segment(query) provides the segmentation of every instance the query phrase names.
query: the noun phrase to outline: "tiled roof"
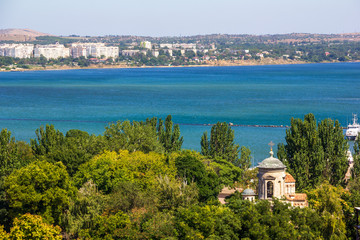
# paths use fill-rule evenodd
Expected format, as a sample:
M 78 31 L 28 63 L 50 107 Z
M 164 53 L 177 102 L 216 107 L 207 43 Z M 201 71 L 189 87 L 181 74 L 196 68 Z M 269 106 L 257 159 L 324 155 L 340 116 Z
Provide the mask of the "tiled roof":
M 285 183 L 292 183 L 296 182 L 296 181 L 291 174 L 287 173 L 286 174 L 285 179 Z
M 298 193 L 294 194 L 286 195 L 285 196 L 288 201 L 306 201 L 307 197 L 307 194 L 303 193 Z

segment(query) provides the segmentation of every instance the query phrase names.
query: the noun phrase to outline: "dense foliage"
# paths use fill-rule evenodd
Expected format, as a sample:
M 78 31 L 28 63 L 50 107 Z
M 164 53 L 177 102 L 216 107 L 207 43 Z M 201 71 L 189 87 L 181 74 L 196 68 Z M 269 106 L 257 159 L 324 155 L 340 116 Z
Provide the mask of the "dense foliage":
M 293 119 L 291 128 L 287 132 L 285 145 L 279 145 L 279 155 L 308 196 L 309 208 L 291 207 L 280 200 L 251 202 L 243 199 L 237 191 L 222 206 L 216 198 L 223 186 L 231 187 L 238 186 L 256 188 L 256 169 L 250 169 L 251 150 L 234 144 L 234 132 L 225 122 L 214 125 L 209 139 L 204 135 L 201 141 L 202 153 L 181 149 L 182 141 L 179 126 L 173 124 L 170 115 L 164 121 L 154 118 L 141 122 L 117 122 L 107 126 L 103 135 L 95 136 L 79 130 L 69 130 L 65 135 L 50 125 L 36 129 L 36 139 L 32 139 L 30 144 L 15 140 L 7 129 L 3 129 L 0 134 L 0 239 L 214 239 L 350 239 L 355 237 L 354 206 L 360 206 L 360 174 L 359 139 L 355 143 L 354 167 L 351 178 L 345 190 L 342 175 L 346 166 L 343 154 L 348 146 L 342 135 L 338 122 L 324 120 L 317 124 L 313 115 L 307 115 L 304 120 Z
M 291 119 L 291 125 L 290 129 L 286 130 L 286 145 L 279 144 L 278 149 L 278 156 L 288 168 L 288 171 L 294 176 L 297 181 L 297 189 L 314 188 L 326 180 L 333 184 L 344 184 L 344 177 L 348 167 L 348 162 L 346 154 L 349 147 L 345 139 L 339 122 L 328 119 L 322 120 L 318 125 L 313 114 L 309 114 L 304 117 L 304 120 L 298 119 Z

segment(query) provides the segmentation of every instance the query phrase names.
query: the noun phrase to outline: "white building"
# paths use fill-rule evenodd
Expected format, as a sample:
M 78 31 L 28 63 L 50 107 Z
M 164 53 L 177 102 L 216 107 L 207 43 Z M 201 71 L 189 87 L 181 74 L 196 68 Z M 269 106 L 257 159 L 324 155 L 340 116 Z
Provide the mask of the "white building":
M 32 44 L 3 44 L 1 45 L 0 46 L 0 56 L 7 56 L 15 58 L 29 58 L 33 56 L 34 45 Z
M 276 198 L 281 199 L 285 198 L 285 202 L 289 203 L 291 206 L 300 207 L 304 207 L 308 206 L 307 197 L 306 193 L 296 193 L 295 185 L 296 181 L 293 176 L 286 172 L 286 166 L 278 159 L 273 157 L 273 153 L 272 148 L 270 152 L 270 157 L 265 159 L 260 163 L 258 165 L 258 171 L 259 169 L 258 178 L 259 182 L 258 187 L 258 198 L 261 199 L 272 200 L 272 198 Z
M 158 57 L 159 55 L 159 51 L 155 50 L 154 51 L 153 49 L 152 54 L 154 57 Z
M 34 50 L 34 57 L 40 57 L 42 54 L 45 58 L 50 59 L 56 59 L 60 57 L 61 57 L 65 58 L 70 56 L 70 49 L 65 47 L 64 45 L 60 44 L 56 43 L 58 44 L 42 45 L 37 45 Z
M 123 56 L 134 56 L 140 52 L 140 50 L 122 50 L 121 53 Z
M 100 58 L 102 57 L 107 58 L 117 58 L 119 55 L 119 48 L 117 47 L 109 46 L 105 46 L 105 44 L 103 43 L 73 43 L 71 47 L 71 49 L 72 57 L 76 58 L 81 56 L 88 57 L 90 56 Z
M 140 47 L 142 47 L 148 49 L 152 49 L 152 45 L 151 42 L 147 41 L 144 41 L 140 43 Z
M 173 44 L 165 43 L 167 44 L 160 44 L 160 48 L 165 48 L 172 49 L 173 48 Z

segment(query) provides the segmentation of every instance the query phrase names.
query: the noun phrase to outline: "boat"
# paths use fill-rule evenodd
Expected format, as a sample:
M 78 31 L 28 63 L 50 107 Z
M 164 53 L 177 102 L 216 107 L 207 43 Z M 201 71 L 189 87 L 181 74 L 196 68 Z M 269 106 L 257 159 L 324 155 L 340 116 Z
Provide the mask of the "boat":
M 355 140 L 357 138 L 360 131 L 360 126 L 357 121 L 358 120 L 357 115 L 358 114 L 353 114 L 353 123 L 348 125 L 346 132 L 346 138 L 349 140 Z

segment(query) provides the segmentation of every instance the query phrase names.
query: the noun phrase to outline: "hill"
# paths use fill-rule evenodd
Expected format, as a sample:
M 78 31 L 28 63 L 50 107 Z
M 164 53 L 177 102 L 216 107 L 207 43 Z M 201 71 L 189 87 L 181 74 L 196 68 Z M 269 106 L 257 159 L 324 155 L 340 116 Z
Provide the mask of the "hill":
M 34 30 L 28 29 L 0 29 L 0 41 L 31 41 L 36 39 L 36 37 L 41 36 L 49 36 L 49 34 L 38 32 Z

